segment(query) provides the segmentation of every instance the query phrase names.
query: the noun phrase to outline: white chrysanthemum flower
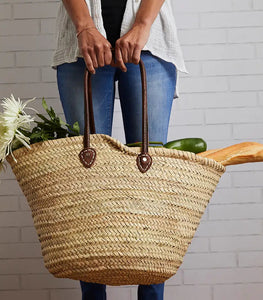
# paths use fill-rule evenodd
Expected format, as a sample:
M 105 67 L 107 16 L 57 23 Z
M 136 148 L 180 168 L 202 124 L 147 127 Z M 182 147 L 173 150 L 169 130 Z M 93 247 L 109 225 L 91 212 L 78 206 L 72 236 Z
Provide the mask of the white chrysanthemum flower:
M 12 155 L 13 159 L 17 162 L 12 152 L 13 147 L 21 143 L 25 146 L 30 149 L 30 138 L 25 136 L 19 129 L 30 130 L 30 122 L 35 121 L 31 116 L 26 114 L 24 110 L 25 108 L 33 110 L 37 112 L 34 108 L 26 107 L 29 102 L 34 100 L 36 98 L 30 99 L 23 103 L 20 99 L 16 100 L 12 93 L 11 98 L 5 98 L 1 104 L 4 108 L 3 112 L 0 116 L 0 160 L 2 164 L 6 156 L 10 154 Z
M 26 119 L 27 118 L 31 117 L 27 115 L 24 110 L 25 108 L 33 110 L 36 112 L 37 112 L 34 108 L 28 107 L 26 107 L 28 103 L 36 99 L 37 98 L 34 98 L 30 99 L 25 102 L 22 102 L 19 97 L 17 100 L 16 100 L 12 93 L 10 98 L 3 98 L 3 100 L 1 104 L 3 106 L 4 110 L 3 116 L 6 121 L 12 123 L 13 123 L 16 121 L 17 121 L 19 115 L 25 115 Z

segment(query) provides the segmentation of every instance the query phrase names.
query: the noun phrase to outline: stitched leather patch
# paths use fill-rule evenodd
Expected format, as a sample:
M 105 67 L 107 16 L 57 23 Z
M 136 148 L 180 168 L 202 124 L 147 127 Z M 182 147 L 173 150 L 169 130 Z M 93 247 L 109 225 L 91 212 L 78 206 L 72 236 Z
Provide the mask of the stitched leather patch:
M 84 167 L 89 168 L 92 166 L 95 160 L 96 156 L 96 150 L 93 148 L 85 148 L 84 150 L 83 148 L 79 154 L 79 156 L 80 160 L 84 166 Z
M 152 164 L 152 160 L 151 156 L 147 153 L 142 153 L 137 156 L 137 165 L 139 169 L 142 173 L 146 172 L 151 166 Z

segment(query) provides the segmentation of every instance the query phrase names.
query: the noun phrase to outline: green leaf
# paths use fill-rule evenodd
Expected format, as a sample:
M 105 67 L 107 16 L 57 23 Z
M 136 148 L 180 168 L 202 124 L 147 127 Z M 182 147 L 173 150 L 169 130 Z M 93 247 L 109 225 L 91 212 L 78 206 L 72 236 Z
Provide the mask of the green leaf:
M 75 132 L 79 133 L 80 131 L 80 129 L 78 121 L 77 121 L 73 124 L 73 128 Z
M 50 107 L 49 117 L 50 115 L 51 119 L 54 118 L 55 120 L 56 116 L 56 115 L 52 107 Z
M 66 125 L 68 123 L 66 123 L 59 117 L 60 124 L 62 125 Z
M 51 107 L 49 108 L 51 109 L 49 109 L 45 100 L 44 99 L 43 97 L 42 101 L 42 105 L 50 117 L 51 119 L 55 119 L 56 117 L 56 115 L 53 108 Z
M 41 137 L 41 132 L 35 132 L 31 134 L 30 139 L 39 138 Z
M 50 122 L 48 123 L 52 122 L 46 118 L 46 117 L 41 114 L 38 114 L 37 112 L 37 116 L 46 122 Z M 37 120 L 36 123 L 39 123 Z
M 43 140 L 44 141 L 48 140 L 48 136 L 49 137 L 47 134 L 43 133 L 42 132 L 41 137 Z
M 42 98 L 42 105 L 47 112 L 48 112 L 48 107 L 46 102 L 44 98 Z
M 77 120 L 73 125 L 73 127 L 69 124 L 65 124 L 68 129 L 69 136 L 73 136 L 80 135 L 80 130 L 79 125 Z

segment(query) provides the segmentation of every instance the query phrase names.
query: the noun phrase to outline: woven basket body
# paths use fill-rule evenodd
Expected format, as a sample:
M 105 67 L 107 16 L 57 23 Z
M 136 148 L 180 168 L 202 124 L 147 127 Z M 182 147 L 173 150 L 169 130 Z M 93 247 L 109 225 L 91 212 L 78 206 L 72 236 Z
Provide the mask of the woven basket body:
M 140 152 L 140 147 L 127 147 L 116 139 L 104 134 L 90 134 L 90 144 L 97 150 L 97 158 L 92 168 L 84 168 L 77 157 L 83 146 L 83 137 L 79 136 L 54 140 L 32 144 L 30 151 L 24 147 L 13 151 L 18 163 L 15 163 L 10 155 L 7 158 L 31 209 L 34 223 L 40 242 L 45 265 L 49 272 L 57 277 L 114 285 L 160 284 L 176 273 L 199 224 L 201 218 L 221 176 L 225 171 L 225 166 L 211 159 L 204 158 L 189 152 L 171 149 L 149 147 L 149 153 L 152 158 L 152 167 L 145 173 L 141 173 L 136 165 L 136 157 Z

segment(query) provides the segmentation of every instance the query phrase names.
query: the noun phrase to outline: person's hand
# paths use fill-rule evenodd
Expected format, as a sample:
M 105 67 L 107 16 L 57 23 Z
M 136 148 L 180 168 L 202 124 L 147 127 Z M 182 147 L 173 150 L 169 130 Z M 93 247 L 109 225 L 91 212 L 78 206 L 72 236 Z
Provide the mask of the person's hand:
M 117 40 L 115 44 L 115 63 L 112 59 L 111 66 L 122 68 L 120 69 L 126 73 L 127 69 L 124 63 L 131 63 L 138 64 L 140 60 L 141 52 L 148 40 L 150 33 L 150 26 L 136 24 L 124 35 Z
M 87 67 L 90 73 L 95 74 L 95 68 L 102 67 L 111 63 L 112 59 L 112 49 L 111 51 L 112 46 L 108 40 L 94 27 L 92 27 L 82 31 L 78 36 L 78 42 L 79 48 L 84 59 Z

